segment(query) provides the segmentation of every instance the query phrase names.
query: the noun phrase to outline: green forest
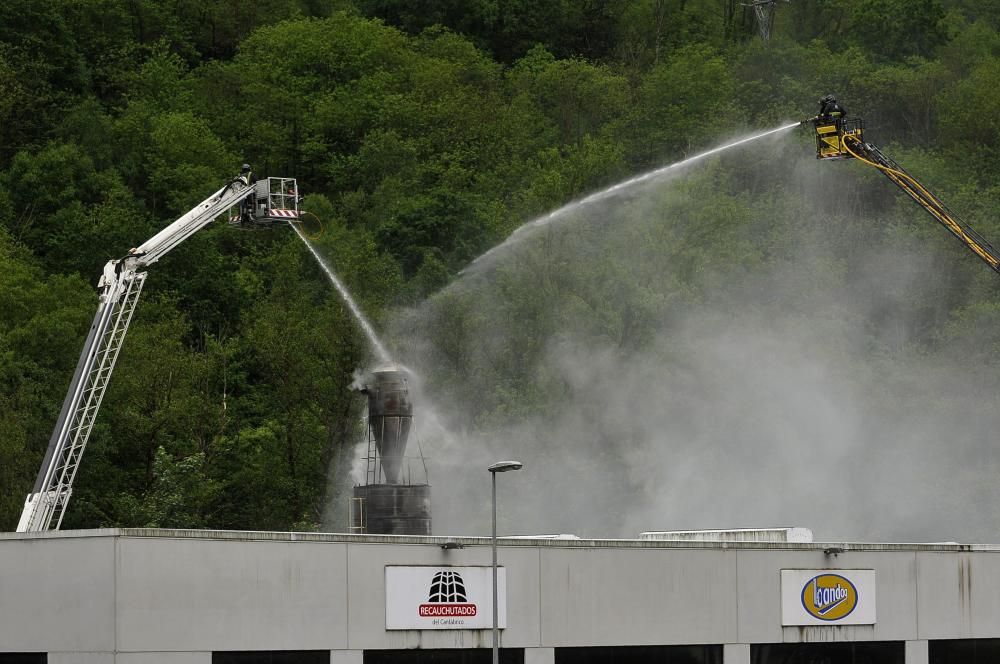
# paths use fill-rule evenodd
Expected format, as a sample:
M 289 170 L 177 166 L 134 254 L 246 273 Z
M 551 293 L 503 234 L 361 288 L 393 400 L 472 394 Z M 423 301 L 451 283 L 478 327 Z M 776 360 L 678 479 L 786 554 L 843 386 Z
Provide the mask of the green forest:
M 809 130 L 795 130 L 723 153 L 636 192 L 580 211 L 513 248 L 488 270 L 461 272 L 525 222 L 622 180 L 738 138 L 816 115 L 818 98 L 833 92 L 873 140 L 987 238 L 1000 245 L 1000 0 L 795 0 L 777 3 L 769 41 L 762 40 L 752 8 L 733 0 L 28 0 L 0 4 L 0 422 L 0 529 L 13 530 L 35 478 L 96 307 L 99 272 L 228 182 L 247 161 L 260 176 L 297 177 L 315 246 L 347 285 L 400 362 L 417 370 L 439 430 L 424 432 L 443 529 L 485 532 L 484 466 L 513 452 L 522 457 L 524 504 L 506 517 L 533 529 L 635 534 L 640 528 L 754 526 L 819 517 L 801 509 L 813 465 L 848 474 L 845 505 L 821 498 L 816 510 L 891 515 L 899 525 L 837 517 L 831 534 L 986 538 L 1000 526 L 999 451 L 1000 278 L 882 176 L 859 163 L 817 163 Z M 287 227 L 252 232 L 211 224 L 149 269 L 149 278 L 83 459 L 63 529 L 111 526 L 279 530 L 347 529 L 345 497 L 365 402 L 348 386 L 374 358 L 363 334 L 298 237 Z M 753 502 L 746 494 L 762 484 L 773 492 Z M 906 487 L 922 487 L 922 500 L 905 499 Z M 969 515 L 969 501 L 994 505 Z M 468 481 L 449 480 L 472 465 Z

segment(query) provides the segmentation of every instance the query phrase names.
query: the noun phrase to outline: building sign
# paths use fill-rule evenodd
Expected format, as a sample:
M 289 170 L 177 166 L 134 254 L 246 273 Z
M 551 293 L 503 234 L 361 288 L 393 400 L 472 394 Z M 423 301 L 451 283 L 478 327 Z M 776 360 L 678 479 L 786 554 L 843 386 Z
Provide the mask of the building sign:
M 425 630 L 450 629 L 492 629 L 492 566 L 463 567 L 431 566 L 385 566 L 385 587 L 386 629 Z M 506 569 L 499 566 L 497 579 L 498 597 L 498 627 L 506 628 Z
M 876 623 L 876 592 L 875 571 L 853 569 L 817 570 L 782 569 L 781 575 L 782 624 L 788 626 L 811 625 L 866 625 Z

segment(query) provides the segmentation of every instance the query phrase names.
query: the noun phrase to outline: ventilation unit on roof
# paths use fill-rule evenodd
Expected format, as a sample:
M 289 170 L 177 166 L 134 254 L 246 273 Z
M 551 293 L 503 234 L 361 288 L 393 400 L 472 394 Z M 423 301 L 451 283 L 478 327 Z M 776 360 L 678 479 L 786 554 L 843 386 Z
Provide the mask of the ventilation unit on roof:
M 810 529 L 799 527 L 783 528 L 708 530 L 665 531 L 658 531 L 644 532 L 639 535 L 639 540 L 654 541 L 753 542 L 788 543 L 813 543 L 813 534 Z

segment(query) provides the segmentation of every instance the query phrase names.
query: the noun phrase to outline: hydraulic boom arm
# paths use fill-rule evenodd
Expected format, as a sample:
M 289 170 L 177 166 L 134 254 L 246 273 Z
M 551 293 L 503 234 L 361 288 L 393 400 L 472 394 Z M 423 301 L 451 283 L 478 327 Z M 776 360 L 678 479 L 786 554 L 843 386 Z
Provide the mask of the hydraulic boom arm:
M 822 114 L 805 122 L 810 122 L 816 127 L 817 159 L 834 159 L 853 158 L 877 169 L 913 199 L 981 259 L 1000 274 L 1000 253 L 985 240 L 982 236 L 953 213 L 942 201 L 873 144 L 866 142 L 863 137 L 863 124 L 860 119 L 846 120 L 842 117 L 832 117 Z
M 238 177 L 121 259 L 109 261 L 105 266 L 99 284 L 99 301 L 97 310 L 33 489 L 28 496 L 17 529 L 18 533 L 59 528 L 72 491 L 73 481 L 147 274 L 140 269 L 156 262 L 172 249 L 230 209 L 240 207 L 246 222 L 281 221 L 298 218 L 296 181 L 286 178 L 269 178 L 253 185 L 244 178 Z

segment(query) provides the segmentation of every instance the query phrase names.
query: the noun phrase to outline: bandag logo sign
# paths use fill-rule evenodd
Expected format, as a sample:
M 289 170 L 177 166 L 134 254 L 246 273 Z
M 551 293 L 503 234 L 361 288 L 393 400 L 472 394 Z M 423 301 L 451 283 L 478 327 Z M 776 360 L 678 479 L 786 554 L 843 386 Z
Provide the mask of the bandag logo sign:
M 802 604 L 807 613 L 821 620 L 831 622 L 840 620 L 851 614 L 858 604 L 858 593 L 856 588 L 850 580 L 838 574 L 828 573 L 818 575 L 809 580 L 802 588 L 801 599 Z
M 789 626 L 812 625 L 867 625 L 876 623 L 876 586 L 875 569 L 782 569 L 781 574 L 781 601 L 782 625 Z

